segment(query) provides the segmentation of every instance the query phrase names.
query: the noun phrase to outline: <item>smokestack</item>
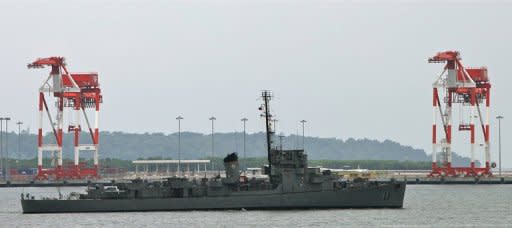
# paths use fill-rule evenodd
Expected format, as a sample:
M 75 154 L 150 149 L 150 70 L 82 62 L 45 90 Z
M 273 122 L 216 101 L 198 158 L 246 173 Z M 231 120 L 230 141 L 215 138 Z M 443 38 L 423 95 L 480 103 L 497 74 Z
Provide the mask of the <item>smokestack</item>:
M 224 163 L 226 174 L 226 181 L 230 183 L 238 183 L 240 178 L 240 171 L 239 166 L 238 157 L 236 152 L 235 152 L 228 155 L 224 158 Z

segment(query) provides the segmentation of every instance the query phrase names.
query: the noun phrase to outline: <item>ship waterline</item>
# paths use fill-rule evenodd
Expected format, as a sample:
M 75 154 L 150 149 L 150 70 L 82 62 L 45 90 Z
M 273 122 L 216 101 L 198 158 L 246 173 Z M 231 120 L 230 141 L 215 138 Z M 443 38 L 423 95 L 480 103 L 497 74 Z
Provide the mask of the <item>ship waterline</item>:
M 267 209 L 316 209 L 339 208 L 402 208 L 405 191 L 405 184 L 398 182 L 396 183 L 382 184 L 371 187 L 357 188 L 336 191 L 322 192 L 310 192 L 290 193 L 284 194 L 273 191 L 266 192 L 233 194 L 229 196 L 219 197 L 185 198 L 164 198 L 142 199 L 101 199 L 79 200 L 22 200 L 22 208 L 24 213 L 52 213 L 85 212 L 119 212 L 142 211 L 167 211 L 190 210 L 215 210 L 238 209 L 258 210 Z

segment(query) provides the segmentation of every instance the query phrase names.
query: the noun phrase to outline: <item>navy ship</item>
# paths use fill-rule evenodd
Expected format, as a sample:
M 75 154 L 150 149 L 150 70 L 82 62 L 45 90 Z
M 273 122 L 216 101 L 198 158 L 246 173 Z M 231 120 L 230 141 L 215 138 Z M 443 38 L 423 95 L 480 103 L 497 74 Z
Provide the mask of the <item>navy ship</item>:
M 106 185 L 98 184 L 88 186 L 86 194 L 72 193 L 67 197 L 37 199 L 33 196 L 21 194 L 21 202 L 23 213 L 57 213 L 80 212 L 115 212 L 148 211 L 205 210 L 214 210 L 241 209 L 252 210 L 269 209 L 273 210 L 284 209 L 360 208 L 402 208 L 407 183 L 393 180 L 386 182 L 378 182 L 361 179 L 351 180 L 344 180 L 330 171 L 308 167 L 307 154 L 302 150 L 285 150 L 273 146 L 272 116 L 270 112 L 269 105 L 272 95 L 270 91 L 262 91 L 263 105 L 259 106 L 266 123 L 266 140 L 268 164 L 264 169 L 269 178 L 248 178 L 241 172 L 236 152 L 224 157 L 225 178 L 218 175 L 211 178 L 191 179 L 180 177 L 175 177 L 154 181 L 135 179 L 128 183 L 117 183 Z

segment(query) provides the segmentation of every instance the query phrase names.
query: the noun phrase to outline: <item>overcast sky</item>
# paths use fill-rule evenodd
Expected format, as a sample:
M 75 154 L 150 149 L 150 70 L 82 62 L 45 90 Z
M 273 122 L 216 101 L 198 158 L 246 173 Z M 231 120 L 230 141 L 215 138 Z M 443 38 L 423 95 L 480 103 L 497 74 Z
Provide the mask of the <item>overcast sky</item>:
M 492 84 L 492 157 L 497 162 L 497 124 L 494 118 L 497 114 L 506 115 L 503 125 L 504 166 L 512 168 L 511 139 L 512 106 L 506 91 L 512 91 L 512 44 L 512 4 L 506 2 L 478 1 L 463 2 L 427 1 L 369 2 L 349 1 L 230 1 L 141 1 L 85 2 L 51 0 L 53 1 L 0 2 L 0 54 L 2 70 L 0 96 L 0 114 L 22 121 L 35 132 L 37 125 L 37 91 L 49 70 L 27 70 L 26 64 L 38 57 L 65 56 L 70 71 L 98 71 L 104 98 L 100 123 L 102 130 L 114 131 L 171 133 L 177 131 L 176 116 L 183 115 L 183 130 L 206 133 L 210 131 L 209 116 L 216 115 L 216 130 L 223 132 L 241 130 L 240 118 L 249 117 L 248 132 L 264 130 L 258 111 L 260 89 L 271 89 L 275 95 L 273 105 L 280 132 L 295 133 L 299 128 L 299 120 L 308 119 L 306 135 L 323 137 L 389 139 L 431 152 L 431 86 L 442 68 L 442 64 L 427 64 L 427 58 L 442 50 L 460 50 L 466 66 L 488 66 Z M 459 153 L 468 156 L 470 151 L 454 148 Z

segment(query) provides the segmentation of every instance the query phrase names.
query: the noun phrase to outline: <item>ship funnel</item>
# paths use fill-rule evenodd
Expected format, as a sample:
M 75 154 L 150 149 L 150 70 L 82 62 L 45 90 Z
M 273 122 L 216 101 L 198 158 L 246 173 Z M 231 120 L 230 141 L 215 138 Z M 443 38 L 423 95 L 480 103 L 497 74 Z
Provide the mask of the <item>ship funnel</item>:
M 239 181 L 240 175 L 240 171 L 238 159 L 238 156 L 236 152 L 235 152 L 228 155 L 224 158 L 224 163 L 226 174 L 226 181 L 232 183 L 238 183 Z

